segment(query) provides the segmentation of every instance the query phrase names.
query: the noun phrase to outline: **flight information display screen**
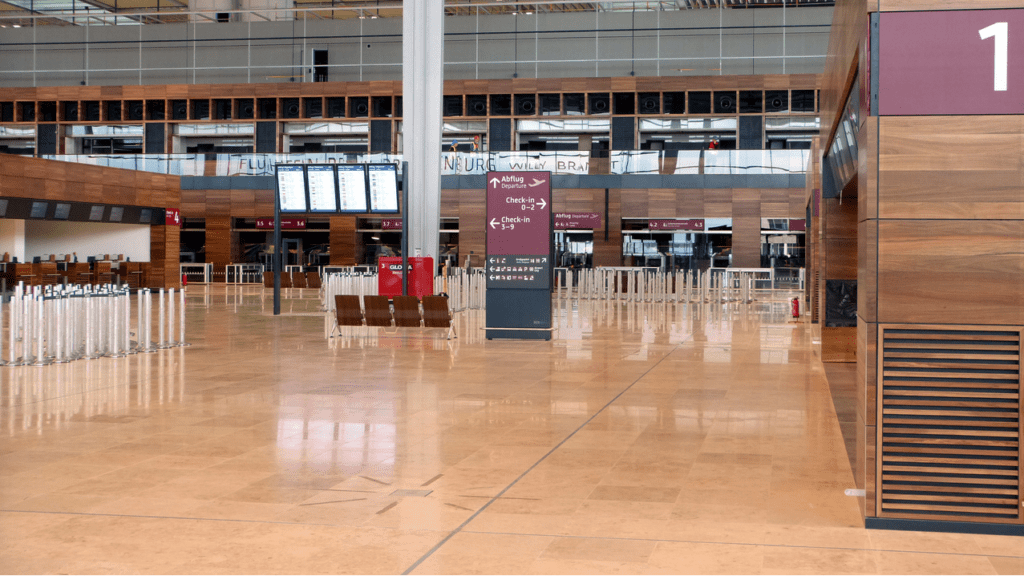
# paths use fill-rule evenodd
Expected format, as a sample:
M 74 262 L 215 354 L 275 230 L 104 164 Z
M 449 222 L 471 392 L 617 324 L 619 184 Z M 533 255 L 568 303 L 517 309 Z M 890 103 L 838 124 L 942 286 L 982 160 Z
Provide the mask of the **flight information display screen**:
M 309 211 L 314 212 L 336 212 L 338 208 L 337 197 L 337 190 L 334 167 L 333 165 L 308 165 L 306 169 L 309 197 Z
M 369 178 L 370 211 L 378 213 L 398 213 L 399 209 L 397 178 L 397 167 L 393 164 L 371 164 L 367 166 Z
M 340 197 L 340 212 L 367 212 L 367 201 L 366 172 L 363 165 L 355 165 L 339 164 L 337 168 L 338 181 Z
M 278 165 L 277 170 L 277 190 L 281 212 L 307 212 L 305 177 L 303 165 Z

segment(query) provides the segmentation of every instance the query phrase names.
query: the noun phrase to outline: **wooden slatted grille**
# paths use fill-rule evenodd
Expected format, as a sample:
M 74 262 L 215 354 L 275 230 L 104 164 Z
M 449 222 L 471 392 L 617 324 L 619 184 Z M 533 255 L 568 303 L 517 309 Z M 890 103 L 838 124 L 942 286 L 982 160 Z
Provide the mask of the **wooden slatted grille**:
M 820 287 L 820 271 L 816 269 L 814 272 L 812 287 L 812 295 L 811 312 L 812 314 L 811 323 L 819 323 L 819 305 L 820 295 L 819 291 Z
M 1021 330 L 989 327 L 884 327 L 880 331 L 878 443 L 880 454 L 876 478 L 880 491 L 878 516 L 918 519 L 1022 523 L 1021 494 Z

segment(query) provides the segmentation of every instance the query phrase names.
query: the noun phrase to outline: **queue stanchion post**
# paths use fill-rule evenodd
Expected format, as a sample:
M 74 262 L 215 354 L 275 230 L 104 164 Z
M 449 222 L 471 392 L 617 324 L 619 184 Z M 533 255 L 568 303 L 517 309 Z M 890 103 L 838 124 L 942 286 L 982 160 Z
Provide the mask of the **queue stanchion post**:
M 185 340 L 185 290 L 184 287 L 179 290 L 179 298 L 180 302 L 179 311 L 179 335 L 180 339 L 176 345 L 180 347 L 187 347 L 191 345 Z
M 167 314 L 167 336 L 166 347 L 170 348 L 176 346 L 175 335 L 175 307 L 175 288 L 170 288 L 167 293 L 167 303 L 168 307 Z
M 46 357 L 45 340 L 46 332 L 45 326 L 46 316 L 45 312 L 46 306 L 46 301 L 43 291 L 37 290 L 35 296 L 34 308 L 35 324 L 34 332 L 36 350 L 34 363 L 32 365 L 37 367 L 46 366 L 52 363 L 50 359 Z
M 122 294 L 122 300 L 123 304 L 122 313 L 122 342 L 125 356 L 138 353 L 131 345 L 131 334 L 130 330 L 131 326 L 131 297 L 130 290 L 126 285 Z
M 108 337 L 110 344 L 108 353 L 108 357 L 113 358 L 121 358 L 125 356 L 119 351 L 120 341 L 120 334 L 118 329 L 120 321 L 120 304 L 117 292 L 118 288 L 113 286 L 109 299 L 109 308 L 107 316 L 109 318 L 108 329 Z
M 168 347 L 167 345 L 165 329 L 166 312 L 165 291 L 162 287 L 158 294 L 158 306 L 159 310 L 158 317 L 158 335 L 159 339 L 156 346 L 159 349 L 164 349 Z

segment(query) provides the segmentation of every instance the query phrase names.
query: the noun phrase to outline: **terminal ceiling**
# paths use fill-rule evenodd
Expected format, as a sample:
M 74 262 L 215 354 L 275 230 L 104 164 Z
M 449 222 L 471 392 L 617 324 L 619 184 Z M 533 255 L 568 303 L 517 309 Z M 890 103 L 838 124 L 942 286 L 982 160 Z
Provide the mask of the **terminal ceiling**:
M 128 25 L 198 21 L 216 21 L 218 13 L 225 14 L 223 6 L 236 4 L 232 2 L 185 0 L 0 0 L 0 26 L 27 26 L 35 22 L 39 25 Z M 445 8 L 447 15 L 458 16 L 534 14 L 570 12 L 614 12 L 723 9 L 790 8 L 833 6 L 835 0 L 665 0 L 659 1 L 623 0 L 600 2 L 580 2 L 569 0 L 540 0 L 528 3 L 505 0 L 445 0 Z M 242 0 L 242 9 L 228 11 L 234 13 L 250 13 L 264 20 L 299 19 L 316 19 L 391 18 L 400 17 L 402 2 L 393 0 L 300 0 L 282 2 L 277 9 L 267 9 L 265 4 L 247 11 Z

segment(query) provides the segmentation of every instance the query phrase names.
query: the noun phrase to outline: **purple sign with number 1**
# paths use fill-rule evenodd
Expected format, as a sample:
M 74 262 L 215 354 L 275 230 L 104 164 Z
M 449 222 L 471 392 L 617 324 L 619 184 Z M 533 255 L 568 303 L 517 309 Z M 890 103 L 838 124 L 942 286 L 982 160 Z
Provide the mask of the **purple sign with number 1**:
M 1024 110 L 1024 9 L 972 10 L 882 13 L 879 17 L 879 114 L 884 115 L 948 115 L 1021 114 Z

